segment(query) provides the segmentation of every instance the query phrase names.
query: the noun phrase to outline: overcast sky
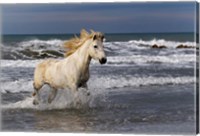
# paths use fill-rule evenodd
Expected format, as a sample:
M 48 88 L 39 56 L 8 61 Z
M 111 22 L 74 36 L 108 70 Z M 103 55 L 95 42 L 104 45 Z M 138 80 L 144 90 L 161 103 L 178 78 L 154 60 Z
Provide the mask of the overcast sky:
M 92 3 L 77 4 L 22 4 L 2 5 L 2 24 L 3 34 L 51 34 L 74 33 L 78 33 L 82 28 L 91 29 L 97 30 L 106 33 L 121 33 L 154 32 L 194 32 L 194 24 L 195 2 L 169 2 L 161 3 L 157 2 L 145 3 L 146 2 L 138 3 L 130 3 L 101 3 L 91 4 Z

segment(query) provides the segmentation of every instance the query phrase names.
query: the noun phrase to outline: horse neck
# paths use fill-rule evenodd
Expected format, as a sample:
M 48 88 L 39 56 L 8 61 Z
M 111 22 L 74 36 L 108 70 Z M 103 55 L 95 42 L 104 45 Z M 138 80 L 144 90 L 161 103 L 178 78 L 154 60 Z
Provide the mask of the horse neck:
M 74 54 L 74 58 L 76 59 L 75 63 L 77 63 L 77 65 L 81 70 L 86 71 L 88 70 L 91 59 L 91 58 L 88 51 L 89 41 L 86 41 Z

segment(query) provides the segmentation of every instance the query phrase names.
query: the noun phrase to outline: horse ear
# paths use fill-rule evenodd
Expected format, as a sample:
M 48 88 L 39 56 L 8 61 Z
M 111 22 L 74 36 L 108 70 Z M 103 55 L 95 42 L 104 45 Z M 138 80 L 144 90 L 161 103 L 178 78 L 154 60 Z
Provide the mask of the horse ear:
M 95 33 L 95 31 L 91 29 L 91 31 L 90 29 L 91 33 Z
M 103 42 L 105 38 L 103 34 L 101 38 L 102 42 Z
M 97 39 L 97 35 L 95 34 L 93 37 L 93 41 Z

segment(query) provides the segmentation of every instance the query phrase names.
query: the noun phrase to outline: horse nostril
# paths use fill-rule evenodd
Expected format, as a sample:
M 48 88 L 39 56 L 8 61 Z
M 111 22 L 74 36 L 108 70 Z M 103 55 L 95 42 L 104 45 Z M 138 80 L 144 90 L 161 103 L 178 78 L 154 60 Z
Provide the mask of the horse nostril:
M 105 64 L 107 60 L 106 58 L 102 58 L 101 60 L 102 64 Z
M 105 64 L 107 61 L 107 59 L 105 58 L 103 58 L 98 61 L 102 64 Z

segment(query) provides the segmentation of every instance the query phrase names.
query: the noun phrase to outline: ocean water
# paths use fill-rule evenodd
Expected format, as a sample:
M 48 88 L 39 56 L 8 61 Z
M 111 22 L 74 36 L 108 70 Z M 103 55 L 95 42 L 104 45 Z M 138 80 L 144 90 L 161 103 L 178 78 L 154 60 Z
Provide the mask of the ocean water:
M 74 35 L 4 35 L 1 45 L 2 60 L 1 61 L 1 71 L 2 121 L 2 131 L 67 132 L 106 133 L 129 133 L 152 134 L 194 134 L 196 130 L 195 127 L 195 87 L 196 79 L 195 75 L 196 55 L 196 45 L 194 41 L 194 35 L 191 33 L 162 33 L 160 34 L 106 34 L 105 50 L 107 57 L 107 62 L 104 66 L 93 60 L 90 65 L 90 77 L 88 84 L 91 95 L 87 96 L 83 90 L 80 90 L 78 95 L 81 103 L 77 104 L 73 93 L 68 90 L 59 90 L 55 99 L 51 104 L 47 104 L 45 96 L 50 92 L 48 86 L 42 87 L 42 103 L 38 106 L 33 106 L 31 94 L 33 90 L 32 86 L 34 69 L 37 64 L 48 58 L 62 59 L 65 51 L 61 45 Z M 188 48 L 176 48 L 181 45 L 183 45 Z M 164 48 L 152 48 L 153 45 L 159 47 L 166 47 Z

